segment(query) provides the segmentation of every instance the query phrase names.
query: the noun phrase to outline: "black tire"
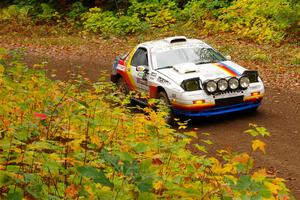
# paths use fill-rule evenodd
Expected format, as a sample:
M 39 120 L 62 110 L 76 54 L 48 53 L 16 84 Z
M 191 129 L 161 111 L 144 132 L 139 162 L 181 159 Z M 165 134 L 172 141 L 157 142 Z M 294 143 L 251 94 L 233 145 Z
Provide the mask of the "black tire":
M 128 86 L 125 81 L 121 76 L 120 78 L 118 78 L 117 82 L 117 86 L 120 93 L 125 95 L 129 94 L 129 90 Z
M 159 103 L 163 105 L 158 107 L 160 107 L 164 109 L 168 109 L 163 111 L 167 112 L 167 116 L 165 118 L 166 123 L 170 124 L 171 126 L 174 122 L 174 116 L 169 99 L 167 95 L 164 91 L 162 91 L 158 93 L 157 98 L 157 99 L 161 101 Z M 160 111 L 160 108 L 159 109 Z

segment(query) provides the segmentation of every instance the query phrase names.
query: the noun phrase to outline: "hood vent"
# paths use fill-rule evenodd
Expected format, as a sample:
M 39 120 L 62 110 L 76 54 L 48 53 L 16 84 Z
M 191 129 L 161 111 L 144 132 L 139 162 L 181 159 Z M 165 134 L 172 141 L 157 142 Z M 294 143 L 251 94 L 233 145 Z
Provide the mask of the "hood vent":
M 165 42 L 166 41 L 171 44 L 176 43 L 182 42 L 186 42 L 187 40 L 188 39 L 184 36 L 177 36 L 173 37 L 165 38 Z
M 178 64 L 173 66 L 173 69 L 177 72 L 183 74 L 185 74 L 197 72 L 197 66 L 193 63 L 181 63 L 183 64 Z

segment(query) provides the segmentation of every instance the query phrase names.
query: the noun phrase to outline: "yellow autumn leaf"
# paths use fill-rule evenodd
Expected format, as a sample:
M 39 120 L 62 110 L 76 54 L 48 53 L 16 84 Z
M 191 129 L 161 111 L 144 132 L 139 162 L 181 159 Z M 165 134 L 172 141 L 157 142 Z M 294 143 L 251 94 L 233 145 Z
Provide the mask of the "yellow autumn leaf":
M 2 75 L 4 71 L 5 70 L 3 65 L 0 64 L 0 75 Z
M 247 153 L 244 153 L 240 154 L 236 156 L 231 160 L 234 162 L 236 162 L 246 164 L 249 162 L 250 157 Z
M 258 149 L 260 150 L 265 154 L 266 153 L 265 150 L 265 143 L 259 140 L 253 140 L 252 143 L 252 150 L 255 151 Z
M 158 181 L 154 183 L 153 187 L 156 191 L 160 191 L 160 190 L 164 189 L 164 185 L 162 181 Z
M 103 142 L 101 141 L 100 137 L 96 135 L 92 135 L 91 137 L 90 135 L 92 143 L 97 145 L 97 146 L 101 148 L 103 146 Z
M 260 182 L 264 180 L 267 176 L 267 174 L 266 169 L 259 169 L 259 170 L 253 173 L 252 178 L 256 181 Z
M 278 193 L 281 189 L 281 187 L 280 186 L 273 183 L 267 182 L 263 184 L 270 190 L 268 191 L 272 192 L 274 194 L 278 194 Z
M 193 131 L 188 131 L 190 132 L 185 132 L 185 135 L 190 136 L 196 138 L 197 138 L 197 133 Z M 180 127 L 179 128 L 180 130 Z

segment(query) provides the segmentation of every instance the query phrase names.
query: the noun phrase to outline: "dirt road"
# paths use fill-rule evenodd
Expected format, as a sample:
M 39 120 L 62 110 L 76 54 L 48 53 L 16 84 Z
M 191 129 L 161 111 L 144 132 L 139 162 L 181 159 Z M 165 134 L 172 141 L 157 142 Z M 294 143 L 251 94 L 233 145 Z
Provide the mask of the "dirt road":
M 189 129 L 199 131 L 199 141 L 194 141 L 195 143 L 200 142 L 203 137 L 201 133 L 206 132 L 212 134 L 207 137 L 215 143 L 210 149 L 210 153 L 214 154 L 216 150 L 223 149 L 231 149 L 232 151 L 251 152 L 251 142 L 253 138 L 243 132 L 248 128 L 249 122 L 267 128 L 271 134 L 271 138 L 261 138 L 267 145 L 265 155 L 260 152 L 255 152 L 253 155 L 256 160 L 255 167 L 265 167 L 272 173 L 277 174 L 277 176 L 285 178 L 289 187 L 297 199 L 300 199 L 300 94 L 292 91 L 266 87 L 266 95 L 263 101 L 263 104 L 256 113 L 249 114 L 242 114 L 204 119 L 195 119 L 190 122 Z M 63 59 L 58 60 L 54 58 L 49 59 L 32 56 L 27 56 L 25 61 L 30 64 L 45 61 L 49 61 L 46 65 L 50 74 L 55 73 L 57 79 L 68 79 L 67 70 L 76 73 L 80 73 L 89 78 L 93 81 L 97 81 L 101 73 L 105 70 L 110 71 L 110 64 L 108 60 L 106 64 L 107 67 L 103 67 L 103 60 L 97 60 L 79 59 L 77 60 Z

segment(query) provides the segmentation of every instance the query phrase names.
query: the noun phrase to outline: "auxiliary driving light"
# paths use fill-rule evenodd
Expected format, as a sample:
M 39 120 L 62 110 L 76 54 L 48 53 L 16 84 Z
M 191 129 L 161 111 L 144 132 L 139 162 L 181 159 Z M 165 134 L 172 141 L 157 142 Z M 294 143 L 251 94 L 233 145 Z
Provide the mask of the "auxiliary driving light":
M 221 91 L 225 91 L 228 87 L 228 82 L 224 79 L 220 79 L 218 82 L 218 89 Z
M 217 83 L 214 81 L 211 80 L 207 82 L 206 87 L 207 91 L 211 93 L 215 92 L 217 89 Z
M 239 82 L 237 78 L 233 77 L 228 81 L 229 83 L 229 85 L 230 89 L 234 90 L 238 88 L 239 84 Z
M 245 89 L 249 86 L 250 82 L 249 78 L 245 76 L 244 76 L 240 78 L 239 83 L 240 81 L 240 86 L 244 89 Z

